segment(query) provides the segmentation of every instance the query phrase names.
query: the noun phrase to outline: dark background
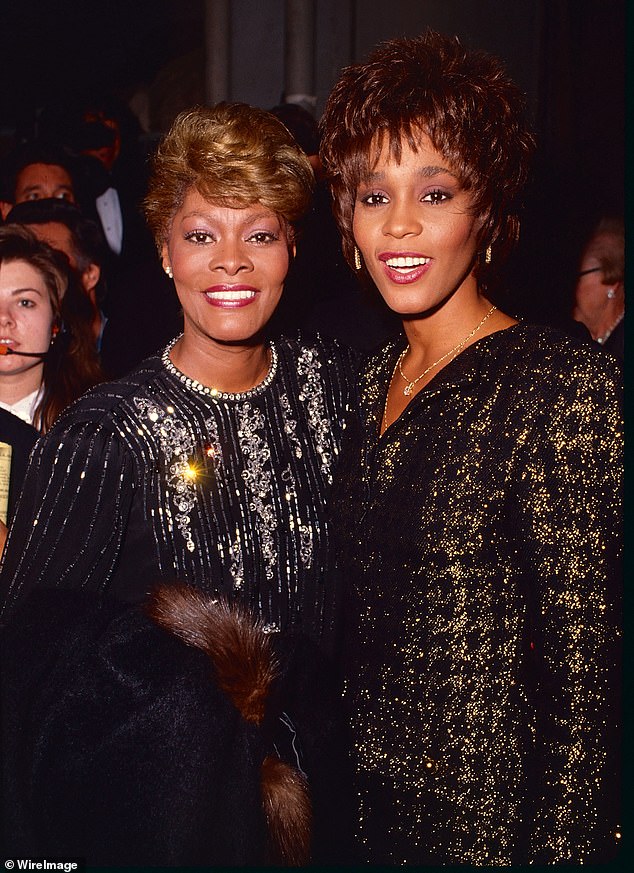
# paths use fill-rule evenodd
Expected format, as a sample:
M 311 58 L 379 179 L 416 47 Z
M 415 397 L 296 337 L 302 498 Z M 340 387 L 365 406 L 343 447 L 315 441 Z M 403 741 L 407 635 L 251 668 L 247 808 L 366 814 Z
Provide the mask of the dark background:
M 469 45 L 499 54 L 526 93 L 540 143 L 518 251 L 507 272 L 506 283 L 513 288 L 509 309 L 538 321 L 556 321 L 568 312 L 575 264 L 583 238 L 599 212 L 624 210 L 625 140 L 625 64 L 626 18 L 624 0 L 319 0 L 315 2 L 315 88 L 317 117 L 342 65 L 363 58 L 376 42 L 394 36 L 413 36 L 428 26 L 458 34 Z M 148 153 L 179 109 L 205 100 L 205 13 L 211 0 L 94 0 L 22 3 L 6 0 L 0 6 L 0 32 L 2 36 L 0 110 L 0 157 L 19 136 L 32 132 L 41 108 L 92 88 L 111 91 L 131 106 L 141 121 L 143 145 Z M 228 99 L 243 100 L 267 108 L 279 102 L 284 88 L 284 0 L 231 0 L 231 54 Z

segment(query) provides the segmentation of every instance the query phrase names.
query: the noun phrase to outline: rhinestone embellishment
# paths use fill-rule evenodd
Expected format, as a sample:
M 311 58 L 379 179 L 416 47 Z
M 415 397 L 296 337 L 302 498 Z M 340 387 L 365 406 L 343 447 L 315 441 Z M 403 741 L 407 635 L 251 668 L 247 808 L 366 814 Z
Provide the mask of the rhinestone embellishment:
M 269 346 L 271 354 L 271 363 L 268 373 L 260 383 L 247 391 L 233 393 L 220 391 L 215 388 L 206 386 L 182 373 L 172 362 L 169 356 L 172 348 L 184 334 L 180 334 L 166 346 L 162 354 L 161 359 L 164 367 L 184 385 L 189 389 L 208 396 L 224 400 L 242 400 L 259 394 L 267 389 L 275 377 L 278 363 L 278 355 L 275 345 L 271 342 Z

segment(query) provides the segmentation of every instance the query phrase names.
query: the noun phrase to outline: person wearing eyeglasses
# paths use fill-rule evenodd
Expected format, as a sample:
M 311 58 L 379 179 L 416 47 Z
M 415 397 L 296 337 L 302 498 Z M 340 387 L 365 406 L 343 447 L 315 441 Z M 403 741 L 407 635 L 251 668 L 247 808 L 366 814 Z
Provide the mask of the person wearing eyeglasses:
M 576 284 L 574 305 L 572 315 L 575 321 L 585 324 L 595 341 L 620 359 L 624 361 L 625 315 L 624 259 L 625 238 L 623 221 L 619 217 L 604 216 L 598 223 L 583 250 Z

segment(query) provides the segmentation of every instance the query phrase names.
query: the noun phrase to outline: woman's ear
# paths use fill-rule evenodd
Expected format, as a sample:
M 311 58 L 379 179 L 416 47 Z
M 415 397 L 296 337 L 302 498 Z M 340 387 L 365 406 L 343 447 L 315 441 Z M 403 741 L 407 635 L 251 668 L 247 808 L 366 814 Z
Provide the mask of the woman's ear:
M 163 243 L 160 250 L 160 255 L 161 259 L 162 267 L 167 276 L 171 279 L 173 276 L 167 243 Z
M 81 277 L 84 290 L 92 297 L 92 293 L 99 281 L 101 274 L 101 269 L 96 263 L 91 263 L 83 272 Z

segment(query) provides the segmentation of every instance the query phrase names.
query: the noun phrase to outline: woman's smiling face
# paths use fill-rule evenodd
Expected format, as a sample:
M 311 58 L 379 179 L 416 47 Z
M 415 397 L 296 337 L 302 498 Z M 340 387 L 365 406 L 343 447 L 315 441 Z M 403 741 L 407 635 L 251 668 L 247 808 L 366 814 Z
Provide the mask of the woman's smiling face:
M 289 244 L 287 227 L 273 211 L 257 203 L 245 208 L 234 208 L 214 205 L 192 188 L 172 221 L 169 238 L 162 248 L 163 264 L 171 267 L 178 296 L 184 312 L 185 332 L 220 343 L 247 344 L 261 339 L 261 333 L 278 304 L 289 265 Z
M 482 221 L 473 211 L 471 194 L 462 188 L 460 180 L 442 155 L 435 150 L 426 134 L 421 132 L 416 153 L 403 139 L 400 163 L 396 163 L 384 143 L 368 179 L 359 185 L 354 209 L 353 232 L 367 269 L 388 306 L 401 316 L 415 316 L 432 310 L 461 288 L 475 291 L 476 281 L 472 273 L 477 251 L 477 237 Z

